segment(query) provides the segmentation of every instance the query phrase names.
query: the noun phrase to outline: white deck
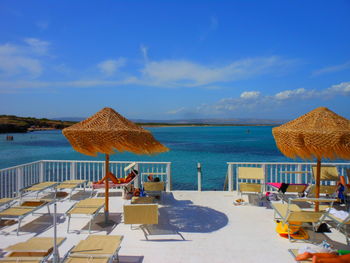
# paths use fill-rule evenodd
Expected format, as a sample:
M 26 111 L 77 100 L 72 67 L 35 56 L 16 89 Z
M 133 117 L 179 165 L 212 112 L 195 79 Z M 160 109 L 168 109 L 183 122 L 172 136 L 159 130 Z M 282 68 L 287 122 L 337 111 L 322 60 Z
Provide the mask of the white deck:
M 164 195 L 162 205 L 159 210 L 160 214 L 160 224 L 150 231 L 155 235 L 150 235 L 147 242 L 142 229 L 131 229 L 130 225 L 123 225 L 122 207 L 125 202 L 117 191 L 110 199 L 110 217 L 118 224 L 113 228 L 103 229 L 97 224 L 93 224 L 92 234 L 102 235 L 107 234 L 124 236 L 119 254 L 121 262 L 210 262 L 238 262 L 242 263 L 261 262 L 295 262 L 287 249 L 307 246 L 305 242 L 292 243 L 278 236 L 275 231 L 275 223 L 273 219 L 273 210 L 264 207 L 250 206 L 233 206 L 233 200 L 237 197 L 236 193 L 219 192 L 174 191 Z M 6 247 L 17 242 L 26 240 L 34 236 L 53 236 L 53 228 L 48 225 L 53 219 L 49 216 L 34 215 L 26 217 L 22 224 L 20 235 L 16 236 L 15 230 L 17 225 L 2 228 L 2 233 L 0 237 L 0 251 Z M 87 230 L 88 218 L 71 219 L 71 230 L 81 230 L 67 234 L 67 221 L 63 215 L 76 201 L 69 201 L 58 202 L 58 212 L 60 216 L 58 227 L 58 237 L 68 237 L 59 249 L 61 258 L 70 249 L 80 241 L 88 236 Z M 338 248 L 347 248 L 344 235 L 333 229 L 331 234 L 315 234 L 320 243 L 323 239 L 333 244 Z M 94 222 L 103 222 L 103 212 Z M 37 211 L 45 213 L 47 208 Z M 72 198 L 81 196 L 77 194 Z

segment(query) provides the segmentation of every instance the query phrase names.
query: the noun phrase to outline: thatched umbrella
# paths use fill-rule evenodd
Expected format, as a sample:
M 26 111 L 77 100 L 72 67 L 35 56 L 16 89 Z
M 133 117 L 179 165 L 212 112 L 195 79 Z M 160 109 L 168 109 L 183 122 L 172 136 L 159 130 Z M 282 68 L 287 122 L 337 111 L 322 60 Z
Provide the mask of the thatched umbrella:
M 109 208 L 108 204 L 109 198 L 109 189 L 108 180 L 110 175 L 109 168 L 109 155 L 114 153 L 115 150 L 122 152 L 126 151 L 138 154 L 153 154 L 168 151 L 168 148 L 163 145 L 154 138 L 151 133 L 125 118 L 112 109 L 110 108 L 103 108 L 103 109 L 87 119 L 82 121 L 67 128 L 63 129 L 63 133 L 69 141 L 74 149 L 79 152 L 87 155 L 96 156 L 98 152 L 106 154 L 105 165 L 105 220 L 108 221 L 108 214 Z
M 320 107 L 294 120 L 280 126 L 272 129 L 272 132 L 276 142 L 277 146 L 282 153 L 288 157 L 293 158 L 300 157 L 304 159 L 317 159 L 316 192 L 316 198 L 319 198 L 320 184 L 321 158 L 336 159 L 334 158 L 350 159 L 350 121 L 347 119 L 338 115 L 325 107 Z M 316 204 L 316 209 L 318 212 L 318 204 Z

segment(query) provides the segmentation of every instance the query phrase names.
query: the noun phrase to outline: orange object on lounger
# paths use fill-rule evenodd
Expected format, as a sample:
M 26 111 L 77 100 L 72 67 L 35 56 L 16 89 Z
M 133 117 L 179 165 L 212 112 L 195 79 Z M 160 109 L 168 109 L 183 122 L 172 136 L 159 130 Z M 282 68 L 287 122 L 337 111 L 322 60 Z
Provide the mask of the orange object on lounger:
M 298 261 L 306 260 L 312 258 L 312 262 L 315 263 L 349 263 L 350 261 L 350 254 L 343 255 L 339 256 L 335 254 L 329 253 L 311 253 L 305 252 L 305 253 L 298 255 L 295 259 Z

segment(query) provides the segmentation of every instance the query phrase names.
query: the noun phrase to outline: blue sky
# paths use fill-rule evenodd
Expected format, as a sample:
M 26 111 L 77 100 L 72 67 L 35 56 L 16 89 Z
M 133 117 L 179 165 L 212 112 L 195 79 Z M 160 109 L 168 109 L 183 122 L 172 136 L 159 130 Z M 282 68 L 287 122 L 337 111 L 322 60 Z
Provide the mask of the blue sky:
M 262 118 L 293 119 L 319 106 L 325 106 L 350 119 L 349 99 L 350 95 L 350 1 L 148 1 L 26 1 L 6 0 L 0 2 L 0 114 L 41 117 L 87 117 L 106 106 L 111 107 L 127 117 L 135 119 L 230 118 Z

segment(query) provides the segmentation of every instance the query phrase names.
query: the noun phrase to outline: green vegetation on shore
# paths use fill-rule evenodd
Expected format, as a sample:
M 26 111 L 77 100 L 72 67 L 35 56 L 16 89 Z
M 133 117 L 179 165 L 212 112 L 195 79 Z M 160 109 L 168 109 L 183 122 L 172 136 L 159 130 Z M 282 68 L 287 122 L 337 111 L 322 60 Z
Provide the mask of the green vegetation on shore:
M 25 132 L 33 130 L 48 129 L 46 130 L 55 129 L 62 129 L 66 127 L 70 126 L 76 122 L 69 121 L 51 120 L 43 118 L 39 119 L 31 117 L 19 117 L 12 115 L 0 115 L 0 133 L 10 133 Z

